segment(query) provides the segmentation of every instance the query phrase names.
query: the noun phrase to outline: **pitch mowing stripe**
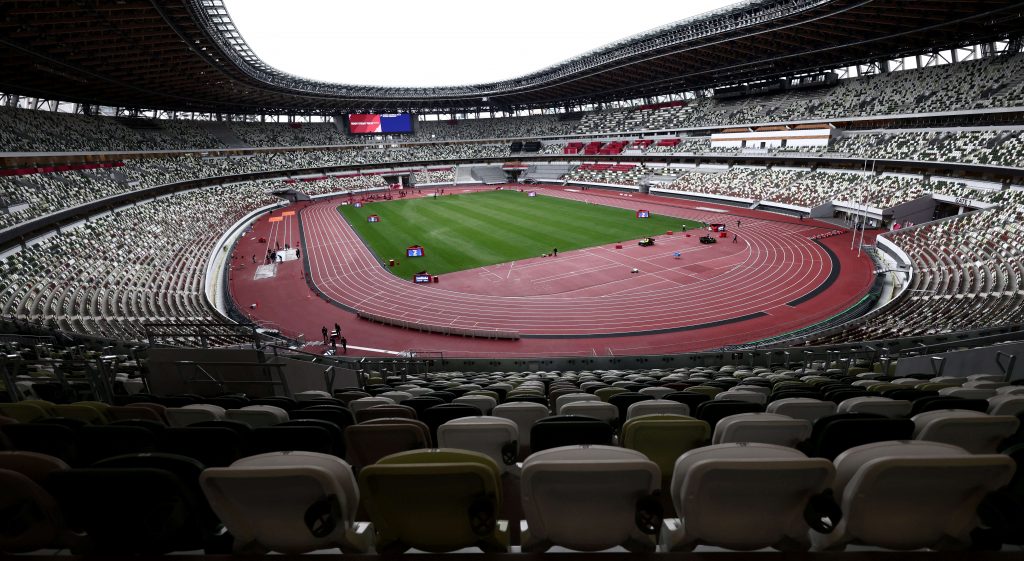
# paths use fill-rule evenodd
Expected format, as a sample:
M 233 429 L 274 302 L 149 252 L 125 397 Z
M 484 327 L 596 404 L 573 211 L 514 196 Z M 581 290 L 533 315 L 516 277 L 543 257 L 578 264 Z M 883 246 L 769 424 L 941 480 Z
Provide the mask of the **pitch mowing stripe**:
M 555 247 L 566 251 L 661 234 L 665 231 L 697 227 L 699 223 L 655 214 L 648 220 L 636 220 L 634 211 L 549 197 L 527 197 L 525 193 L 504 190 L 498 191 L 422 198 L 367 204 L 360 208 L 344 205 L 338 209 L 381 260 L 396 259 L 400 264 L 391 271 L 403 278 L 421 270 L 439 274 L 539 256 Z M 426 257 L 421 258 L 405 258 L 405 248 L 413 243 L 425 246 Z M 366 217 L 372 214 L 380 215 L 381 223 L 366 223 Z

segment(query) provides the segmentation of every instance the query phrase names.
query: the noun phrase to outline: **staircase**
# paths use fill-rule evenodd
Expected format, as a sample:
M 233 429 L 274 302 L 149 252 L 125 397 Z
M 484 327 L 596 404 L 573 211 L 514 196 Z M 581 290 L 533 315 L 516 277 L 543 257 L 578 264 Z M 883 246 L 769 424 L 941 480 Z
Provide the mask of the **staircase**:
M 472 177 L 477 180 L 487 185 L 503 184 L 509 182 L 505 173 L 499 166 L 480 166 L 472 168 Z
M 231 129 L 228 123 L 223 122 L 211 121 L 202 123 L 209 133 L 219 140 L 228 148 L 246 148 L 250 147 L 240 139 Z

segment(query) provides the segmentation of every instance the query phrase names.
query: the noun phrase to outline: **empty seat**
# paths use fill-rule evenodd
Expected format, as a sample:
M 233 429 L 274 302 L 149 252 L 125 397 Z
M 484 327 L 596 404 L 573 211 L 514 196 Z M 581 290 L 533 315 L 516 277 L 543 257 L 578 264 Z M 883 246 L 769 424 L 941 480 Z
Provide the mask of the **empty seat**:
M 0 426 L 0 432 L 7 437 L 15 449 L 49 455 L 57 458 L 71 465 L 77 465 L 77 437 L 76 430 L 62 424 L 52 423 L 34 422 L 36 423 L 22 423 L 8 424 Z
M 617 424 L 619 409 L 612 404 L 597 400 L 599 401 L 577 401 L 565 404 L 562 410 L 562 415 L 592 417 L 603 421 L 613 426 Z
M 660 505 L 651 495 L 660 487 L 660 474 L 656 465 L 638 451 L 606 446 L 571 446 L 550 449 L 533 454 L 524 462 L 521 480 L 523 507 L 526 523 L 522 536 L 523 551 L 544 551 L 555 545 L 582 551 L 592 551 L 622 546 L 632 551 L 654 551 L 655 543 L 651 536 L 656 533 L 661 521 Z
M 531 429 L 531 452 L 535 453 L 542 450 L 563 446 L 588 444 L 597 445 L 612 445 L 614 431 L 611 425 L 598 419 L 580 416 L 555 416 L 542 419 L 536 422 Z
M 321 420 L 330 422 L 337 426 L 343 430 L 356 422 L 353 413 L 344 407 L 328 405 L 319 405 L 311 407 L 293 410 L 289 415 L 292 420 L 313 419 Z
M 677 391 L 673 388 L 658 386 L 651 387 L 647 387 L 640 389 L 638 393 L 645 395 L 650 395 L 657 399 L 663 399 L 667 395 Z
M 329 427 L 315 423 L 325 423 L 333 425 L 324 421 L 310 420 L 301 420 L 307 424 L 289 425 L 281 424 L 253 429 L 249 442 L 249 454 L 254 455 L 271 452 L 290 451 L 304 451 L 331 454 L 336 454 L 336 443 Z
M 31 452 L 0 452 L 0 528 L 0 553 L 26 553 L 41 549 L 58 549 L 72 545 L 73 536 L 67 529 L 57 502 L 41 485 L 51 473 L 70 469 L 66 463 L 51 456 Z
M 508 419 L 516 423 L 519 442 L 519 458 L 524 458 L 530 449 L 530 433 L 535 422 L 549 416 L 549 412 L 546 406 L 541 404 L 524 402 L 507 402 L 494 407 L 493 416 Z
M 400 404 L 405 401 L 414 397 L 413 394 L 403 391 L 387 391 L 377 394 L 373 397 L 381 397 L 385 398 L 390 399 L 396 404 Z
M 989 405 L 988 413 L 992 415 L 1008 415 L 1017 416 L 1024 412 L 1024 395 L 1001 394 L 992 397 L 988 399 Z
M 138 456 L 122 456 L 102 462 L 95 467 L 53 472 L 46 480 L 46 486 L 58 501 L 69 527 L 74 530 L 84 530 L 89 538 L 76 553 L 103 554 L 148 553 L 154 554 L 204 549 L 211 543 L 218 523 L 197 485 L 203 466 L 194 460 L 174 455 L 149 454 Z
M 658 466 L 663 479 L 666 483 L 671 477 L 676 459 L 685 452 L 706 444 L 711 435 L 710 427 L 706 422 L 686 416 L 674 415 L 643 415 L 626 421 L 622 428 L 620 440 L 623 447 L 639 451 Z
M 924 397 L 915 400 L 912 404 L 912 408 L 909 416 L 913 416 L 925 412 L 946 409 L 962 409 L 983 412 L 987 411 L 989 405 L 987 399 L 969 399 L 961 397 L 940 395 Z
M 727 400 L 713 400 L 715 399 L 699 404 L 694 415 L 698 418 L 705 421 L 710 425 L 713 432 L 718 421 L 723 418 L 732 415 L 743 413 L 761 412 L 764 411 L 764 406 L 758 403 L 749 401 Z
M 942 395 L 954 397 L 959 397 L 967 399 L 986 399 L 995 395 L 997 395 L 995 389 L 969 388 L 959 387 L 953 387 L 949 388 L 944 388 L 939 390 L 939 394 Z
M 698 448 L 682 455 L 675 463 L 670 492 L 679 520 L 665 520 L 660 541 L 665 549 L 671 551 L 688 551 L 701 544 L 739 550 L 752 550 L 770 547 L 785 551 L 809 549 L 809 521 L 824 527 L 823 517 L 833 521 L 839 518 L 838 512 L 823 509 L 812 516 L 804 515 L 812 498 L 828 489 L 835 474 L 831 461 L 819 458 L 808 458 L 800 452 L 791 448 L 759 443 L 740 444 L 728 443 Z
M 469 450 L 487 454 L 505 473 L 509 467 L 515 465 L 519 455 L 518 442 L 518 428 L 515 422 L 505 418 L 483 416 L 458 418 L 448 421 L 438 427 L 438 447 Z
M 468 404 L 447 403 L 429 408 L 423 411 L 419 418 L 430 428 L 432 441 L 437 442 L 437 430 L 440 425 L 451 420 L 464 417 L 480 416 L 482 414 L 479 408 Z
M 788 447 L 795 447 L 809 437 L 812 425 L 809 421 L 802 419 L 794 419 L 785 415 L 769 413 L 745 413 L 725 417 L 718 422 L 714 431 L 712 444 L 748 442 L 771 444 Z
M 929 549 L 962 549 L 970 544 L 970 533 L 977 525 L 976 509 L 985 495 L 1007 483 L 1014 470 L 1013 460 L 1004 455 L 972 455 L 956 446 L 922 441 L 900 442 L 889 441 L 867 444 L 849 449 L 836 459 L 836 496 L 841 498 L 842 520 L 831 534 L 811 532 L 815 550 L 843 550 L 850 542 L 896 550 Z
M 888 417 L 905 417 L 909 415 L 912 407 L 911 402 L 903 400 L 893 399 L 877 396 L 864 396 L 847 399 L 838 404 L 837 413 L 872 413 L 882 415 Z
M 350 466 L 335 456 L 305 452 L 277 452 L 244 458 L 227 467 L 206 469 L 200 477 L 201 486 L 212 508 L 234 538 L 234 552 L 246 554 L 274 551 L 294 554 L 335 547 L 351 553 L 361 553 L 370 550 L 372 536 L 365 524 L 356 524 L 355 517 L 359 502 L 359 491 Z
M 558 396 L 554 402 L 555 407 L 554 408 L 555 414 L 565 414 L 563 411 L 564 406 L 570 403 L 593 401 L 602 401 L 596 395 L 584 392 L 575 391 Z
M 451 402 L 454 404 L 464 404 L 473 406 L 480 410 L 482 415 L 490 415 L 494 408 L 497 404 L 497 400 L 489 396 L 483 395 L 465 395 L 456 398 Z
M 1015 433 L 1019 427 L 1019 420 L 1013 416 L 996 416 L 973 411 L 959 410 L 940 410 L 922 413 L 913 417 L 915 439 L 949 444 L 957 446 L 976 454 L 995 453 L 1003 441 Z
M 847 413 L 824 417 L 815 422 L 810 436 L 801 448 L 809 456 L 833 459 L 847 449 L 867 443 L 894 440 L 909 440 L 913 438 L 914 422 L 909 419 L 894 419 L 867 413 Z
M 635 402 L 627 408 L 627 420 L 636 417 L 644 415 L 659 415 L 663 414 L 684 415 L 689 415 L 690 411 L 688 405 L 671 400 L 663 399 L 654 399 L 652 400 Z
M 194 404 L 181 407 L 168 407 L 165 412 L 170 426 L 175 427 L 187 426 L 195 423 L 204 421 L 221 420 L 225 418 L 225 409 L 217 405 L 203 404 Z
M 123 406 L 112 406 L 108 408 L 106 413 L 108 418 L 112 421 L 138 419 L 155 421 L 163 424 L 167 424 L 166 414 L 163 412 L 167 409 L 159 404 L 148 403 Z
M 186 427 L 168 428 L 159 435 L 157 447 L 161 452 L 185 456 L 195 459 L 207 467 L 225 467 L 244 456 L 248 449 L 248 435 L 226 427 L 192 425 Z
M 358 478 L 361 498 L 377 533 L 377 552 L 382 553 L 398 553 L 414 548 L 430 552 L 443 552 L 476 546 L 486 552 L 503 552 L 508 550 L 507 523 L 499 523 L 497 516 L 501 509 L 502 500 L 499 467 L 486 455 L 465 450 L 435 449 L 394 454 L 362 469 Z
M 835 402 L 803 397 L 794 397 L 781 399 L 773 401 L 767 404 L 766 412 L 770 413 L 783 414 L 796 419 L 802 419 L 807 420 L 813 423 L 818 419 L 822 417 L 834 414 L 838 406 L 834 403 Z
M 226 419 L 243 422 L 254 428 L 268 426 L 272 426 L 289 420 L 289 416 L 288 412 L 279 407 L 271 405 L 251 405 L 238 409 L 228 409 L 226 412 Z
M 767 402 L 767 395 L 760 392 L 739 390 L 735 389 L 731 389 L 726 391 L 719 393 L 714 396 L 714 400 L 728 400 L 749 402 L 758 404 L 764 406 Z
M 345 429 L 346 446 L 349 460 L 354 468 L 358 470 L 367 465 L 373 464 L 383 457 L 400 452 L 422 449 L 431 447 L 431 440 L 429 428 L 419 420 L 399 418 L 385 418 L 372 420 L 350 426 Z
M 348 402 L 348 406 L 354 415 L 356 413 L 360 410 L 377 405 L 388 405 L 395 404 L 395 401 L 391 399 L 382 397 L 364 397 Z
M 376 405 L 365 409 L 361 409 L 355 414 L 355 418 L 358 423 L 362 423 L 370 420 L 386 418 L 398 418 L 417 419 L 416 409 L 403 405 L 395 404 L 393 405 Z
M 127 454 L 152 452 L 156 451 L 156 435 L 145 428 L 134 426 L 102 425 L 88 425 L 81 428 L 77 434 L 77 463 L 82 466 L 87 466 L 104 459 Z

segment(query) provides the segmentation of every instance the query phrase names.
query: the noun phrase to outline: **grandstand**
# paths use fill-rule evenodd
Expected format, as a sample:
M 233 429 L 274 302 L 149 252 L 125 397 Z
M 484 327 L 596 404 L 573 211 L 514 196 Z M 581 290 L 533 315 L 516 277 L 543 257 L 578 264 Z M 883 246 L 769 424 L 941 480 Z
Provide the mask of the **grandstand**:
M 0 7 L 0 486 L 0 552 L 68 555 L 334 553 L 366 560 L 408 551 L 487 558 L 560 556 L 676 558 L 690 551 L 737 560 L 797 551 L 805 559 L 926 557 L 1011 560 L 1022 553 L 1024 412 L 1024 195 L 1024 4 L 1008 1 L 771 0 L 741 3 L 645 32 L 511 80 L 430 88 L 336 84 L 293 76 L 269 66 L 249 48 L 220 0 L 61 4 L 21 0 Z M 572 205 L 603 205 L 637 222 L 650 214 L 704 227 L 657 232 L 650 247 L 631 239 L 573 249 L 551 242 L 526 259 L 438 275 L 395 276 L 391 267 L 431 248 L 408 239 L 408 254 L 377 255 L 338 210 L 341 205 L 421 204 L 417 222 L 447 233 L 428 204 L 439 198 L 468 201 L 497 189 Z M 527 242 L 506 219 L 467 204 L 464 221 L 480 226 L 480 240 L 451 239 L 461 252 L 481 251 L 492 237 Z M 557 234 L 559 223 L 534 226 L 533 235 Z M 368 115 L 380 130 L 359 131 Z

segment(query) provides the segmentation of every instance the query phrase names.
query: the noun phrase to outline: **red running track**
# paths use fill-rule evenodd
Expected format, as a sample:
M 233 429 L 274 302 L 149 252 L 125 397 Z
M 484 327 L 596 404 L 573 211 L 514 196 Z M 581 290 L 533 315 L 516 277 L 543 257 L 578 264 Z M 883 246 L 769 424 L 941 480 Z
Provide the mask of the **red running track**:
M 524 337 L 517 341 L 492 341 L 421 333 L 362 321 L 333 304 L 310 296 L 297 261 L 281 264 L 276 278 L 254 280 L 251 274 L 232 273 L 231 290 L 240 305 L 259 300 L 256 318 L 272 321 L 289 332 L 317 334 L 321 326 L 341 322 L 351 346 L 393 351 L 411 349 L 438 350 L 451 355 L 514 356 L 601 354 L 650 354 L 699 350 L 765 338 L 824 320 L 857 302 L 873 283 L 872 262 L 849 251 L 849 234 L 828 238 L 817 244 L 810 237 L 827 231 L 827 226 L 745 209 L 649 196 L 623 197 L 613 193 L 541 188 L 539 193 L 628 208 L 649 208 L 652 212 L 710 222 L 726 222 L 739 239 L 734 245 L 730 237 L 710 246 L 698 244 L 697 235 L 660 236 L 655 247 L 641 248 L 627 240 L 619 250 L 610 245 L 445 275 L 437 285 L 417 285 L 389 274 L 336 210 L 337 201 L 317 202 L 301 209 L 304 249 L 312 281 L 327 297 L 352 310 L 436 326 L 517 331 Z M 275 226 L 293 236 L 294 220 L 269 224 L 261 218 L 251 237 L 239 243 L 237 255 L 265 252 L 265 246 L 250 248 L 256 238 Z M 832 273 L 832 261 L 824 247 L 832 249 L 843 272 L 820 293 L 804 303 L 793 303 L 819 288 Z M 307 298 L 280 297 L 284 294 L 303 295 Z

